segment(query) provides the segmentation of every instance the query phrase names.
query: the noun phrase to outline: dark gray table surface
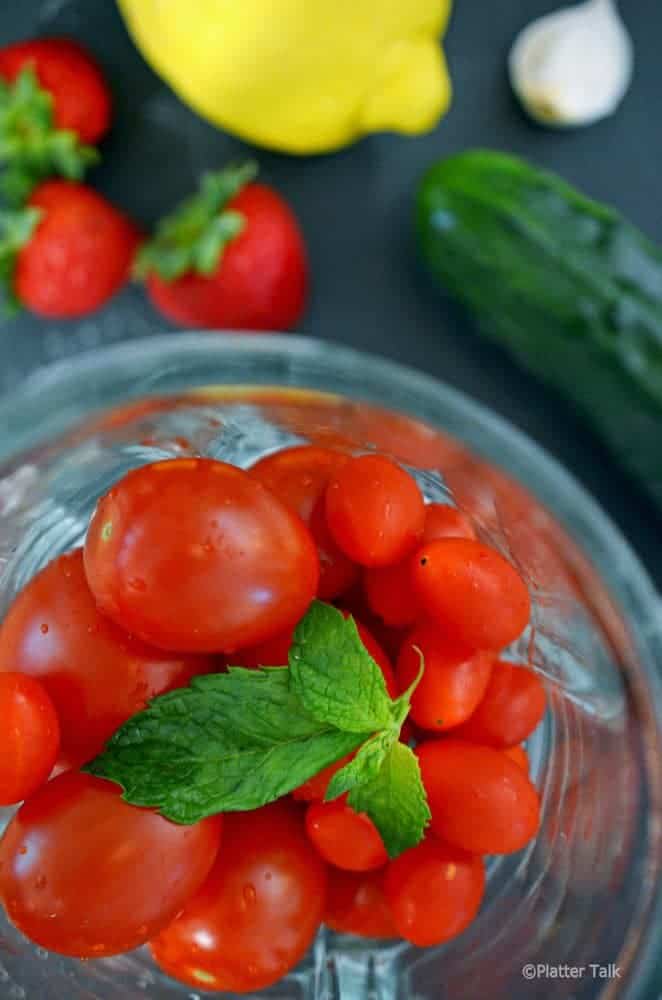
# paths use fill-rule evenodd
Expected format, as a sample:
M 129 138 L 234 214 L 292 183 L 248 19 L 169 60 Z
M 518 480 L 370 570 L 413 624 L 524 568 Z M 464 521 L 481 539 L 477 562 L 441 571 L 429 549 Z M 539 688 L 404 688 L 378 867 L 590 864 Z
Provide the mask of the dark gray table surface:
M 299 159 L 259 152 L 263 177 L 277 185 L 298 211 L 308 241 L 314 279 L 313 301 L 302 325 L 303 332 L 392 357 L 448 381 L 507 417 L 563 462 L 599 500 L 625 531 L 658 581 L 662 583 L 662 520 L 642 493 L 624 475 L 599 442 L 558 396 L 518 370 L 502 352 L 479 339 L 468 320 L 436 291 L 416 261 L 411 232 L 412 193 L 423 170 L 435 158 L 466 147 L 481 145 L 516 151 L 560 172 L 598 199 L 612 203 L 662 243 L 662 128 L 660 124 L 662 5 L 658 0 L 630 0 L 621 4 L 636 45 L 637 66 L 634 85 L 616 116 L 591 128 L 565 133 L 542 130 L 528 122 L 512 98 L 506 76 L 506 54 L 514 35 L 530 18 L 554 8 L 557 0 L 458 0 L 446 44 L 455 90 L 454 108 L 431 135 L 414 139 L 383 135 L 369 138 L 335 155 Z M 201 172 L 246 154 L 245 145 L 205 124 L 179 102 L 142 61 L 126 33 L 112 0 L 7 0 L 0 14 L 0 44 L 42 33 L 70 34 L 88 45 L 104 66 L 116 94 L 116 125 L 104 148 L 104 162 L 91 181 L 146 226 L 191 189 Z M 99 314 L 76 323 L 47 324 L 24 314 L 0 327 L 0 392 L 11 387 L 38 365 L 95 346 L 163 331 L 165 324 L 135 288 L 127 289 Z

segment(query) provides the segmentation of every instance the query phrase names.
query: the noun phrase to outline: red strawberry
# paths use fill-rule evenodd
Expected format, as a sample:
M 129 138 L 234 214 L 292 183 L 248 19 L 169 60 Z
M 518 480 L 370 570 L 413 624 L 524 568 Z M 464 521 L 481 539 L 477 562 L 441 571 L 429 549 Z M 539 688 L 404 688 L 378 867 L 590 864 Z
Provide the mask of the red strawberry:
M 204 177 L 200 191 L 159 224 L 154 239 L 143 247 L 138 259 L 138 274 L 145 279 L 149 296 L 156 307 L 175 323 L 191 327 L 266 330 L 287 330 L 297 323 L 304 309 L 308 283 L 308 268 L 303 237 L 292 211 L 279 194 L 269 187 L 252 182 L 257 168 L 250 164 L 238 168 L 232 168 Z
M 101 70 L 87 53 L 76 43 L 65 39 L 39 39 L 10 45 L 0 50 L 0 157 L 7 167 L 4 185 L 6 192 L 18 201 L 27 195 L 35 182 L 53 173 L 59 173 L 71 179 L 80 179 L 88 165 L 99 158 L 94 147 L 108 130 L 111 118 L 111 96 Z
M 5 238 L 0 247 L 0 258 L 17 302 L 43 317 L 68 318 L 84 315 L 97 309 L 128 280 L 140 235 L 133 223 L 99 194 L 85 185 L 58 179 L 41 183 L 33 193 L 25 210 L 4 215 Z

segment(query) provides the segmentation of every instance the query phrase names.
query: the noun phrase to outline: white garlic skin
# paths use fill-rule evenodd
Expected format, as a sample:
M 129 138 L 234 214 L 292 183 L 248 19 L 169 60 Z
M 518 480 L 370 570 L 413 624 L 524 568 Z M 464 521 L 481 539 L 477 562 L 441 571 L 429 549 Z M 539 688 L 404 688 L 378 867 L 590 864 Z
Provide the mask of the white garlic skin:
M 574 127 L 591 124 L 613 113 L 623 99 L 631 81 L 634 61 L 632 41 L 621 19 L 613 0 L 590 0 L 584 3 L 559 10 L 534 21 L 519 34 L 511 50 L 509 64 L 511 85 L 530 116 L 543 124 L 561 127 Z

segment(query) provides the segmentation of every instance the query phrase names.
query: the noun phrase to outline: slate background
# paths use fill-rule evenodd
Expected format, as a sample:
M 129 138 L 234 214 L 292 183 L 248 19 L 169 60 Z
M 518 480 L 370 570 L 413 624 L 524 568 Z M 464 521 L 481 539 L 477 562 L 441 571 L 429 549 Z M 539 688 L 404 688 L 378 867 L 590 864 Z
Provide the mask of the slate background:
M 616 116 L 591 128 L 565 133 L 542 130 L 526 120 L 511 95 L 505 71 L 508 47 L 517 31 L 530 19 L 554 8 L 559 0 L 458 0 L 446 43 L 455 89 L 454 107 L 432 135 L 414 139 L 391 136 L 371 137 L 337 154 L 304 160 L 259 152 L 263 177 L 277 185 L 295 207 L 307 236 L 314 278 L 313 300 L 302 326 L 303 332 L 392 357 L 441 378 L 487 404 L 525 430 L 572 471 L 621 525 L 656 579 L 662 584 L 662 518 L 561 398 L 518 370 L 500 350 L 478 339 L 469 321 L 437 292 L 416 261 L 411 232 L 412 191 L 423 170 L 435 158 L 477 144 L 515 151 L 559 172 L 597 198 L 612 203 L 662 244 L 662 123 L 660 118 L 662 10 L 659 0 L 629 0 L 620 5 L 636 46 L 637 67 L 634 85 Z M 93 183 L 146 226 L 190 190 L 201 172 L 247 153 L 245 145 L 198 120 L 151 72 L 132 45 L 112 0 L 6 0 L 0 15 L 0 45 L 40 33 L 70 34 L 89 46 L 104 67 L 116 93 L 116 124 L 104 147 L 104 163 L 91 177 Z M 0 327 L 0 394 L 40 364 L 98 345 L 160 332 L 167 326 L 135 288 L 129 288 L 96 317 L 55 326 L 24 315 Z

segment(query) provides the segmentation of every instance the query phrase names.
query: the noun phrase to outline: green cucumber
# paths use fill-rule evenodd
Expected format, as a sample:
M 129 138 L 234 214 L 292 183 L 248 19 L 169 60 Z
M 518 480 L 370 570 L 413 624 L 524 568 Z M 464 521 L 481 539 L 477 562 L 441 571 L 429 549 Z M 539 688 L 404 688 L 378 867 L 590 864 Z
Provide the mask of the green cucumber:
M 520 159 L 496 152 L 477 150 L 453 156 L 434 165 L 422 180 L 417 199 L 417 234 L 424 261 L 445 289 L 469 308 L 484 333 L 507 348 L 527 368 L 562 392 L 585 414 L 615 454 L 662 506 L 662 252 L 613 209 L 588 199 L 557 176 L 538 169 Z

